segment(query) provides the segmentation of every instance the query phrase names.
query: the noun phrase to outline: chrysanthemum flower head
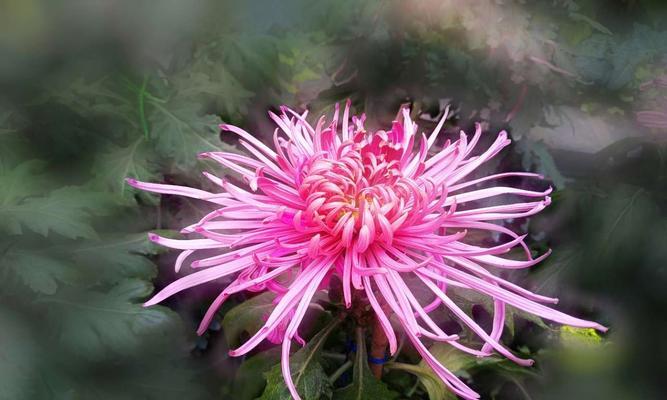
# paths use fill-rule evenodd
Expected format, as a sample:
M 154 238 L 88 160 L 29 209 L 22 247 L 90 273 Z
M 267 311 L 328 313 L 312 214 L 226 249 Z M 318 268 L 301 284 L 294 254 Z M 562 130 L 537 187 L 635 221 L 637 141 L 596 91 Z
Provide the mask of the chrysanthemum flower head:
M 239 356 L 248 353 L 264 340 L 282 341 L 282 371 L 293 398 L 300 398 L 291 378 L 289 356 L 293 338 L 302 343 L 297 331 L 316 291 L 326 289 L 327 279 L 336 274 L 342 282 L 345 307 L 351 307 L 354 291 L 362 292 L 388 339 L 391 354 L 397 350 L 397 337 L 390 319 L 397 320 L 418 352 L 450 389 L 461 397 L 472 399 L 480 397 L 436 359 L 421 340 L 449 342 L 454 347 L 477 356 L 489 356 L 495 351 L 524 366 L 533 362 L 519 358 L 500 343 L 507 304 L 551 321 L 578 327 L 605 328 L 595 323 L 575 318 L 544 305 L 558 300 L 535 294 L 493 274 L 490 269 L 516 269 L 532 267 L 549 254 L 533 258 L 522 236 L 493 221 L 531 216 L 550 204 L 549 191 L 529 191 L 501 183 L 511 177 L 539 178 L 536 174 L 521 172 L 502 173 L 474 179 L 468 177 L 510 143 L 505 132 L 500 132 L 490 147 L 477 154 L 472 154 L 483 132 L 478 124 L 471 139 L 461 131 L 459 139 L 436 149 L 435 144 L 447 116 L 443 117 L 429 136 L 419 132 L 405 108 L 389 130 L 368 131 L 364 126 L 365 115 L 350 117 L 349 101 L 340 119 L 337 107 L 330 123 L 321 117 L 313 127 L 302 114 L 283 107 L 281 115 L 269 114 L 277 125 L 271 147 L 237 126 L 221 125 L 222 130 L 233 132 L 251 156 L 225 152 L 213 152 L 201 154 L 240 174 L 247 186 L 242 188 L 210 173 L 203 174 L 221 188 L 216 193 L 185 187 L 127 180 L 133 187 L 158 193 L 181 195 L 210 202 L 220 207 L 183 231 L 197 237 L 181 241 L 151 234 L 151 240 L 168 247 L 183 250 L 176 262 L 176 270 L 198 250 L 219 249 L 221 253 L 191 262 L 197 271 L 170 284 L 145 304 L 150 306 L 186 289 L 227 276 L 236 276 L 215 300 L 202 320 L 198 333 L 204 332 L 222 303 L 233 294 L 245 291 L 271 291 L 277 294 L 275 306 L 260 330 L 230 355 Z M 470 289 L 493 298 L 494 308 L 493 328 L 488 333 L 447 296 L 449 287 Z M 439 307 L 445 307 L 485 343 L 480 350 L 459 343 L 459 336 L 446 333 L 429 314 Z M 494 247 L 481 247 L 466 240 L 468 229 L 500 234 L 507 241 Z M 432 292 L 432 302 L 423 305 L 405 281 L 416 279 Z M 523 201 L 475 208 L 468 205 L 480 200 L 505 199 L 508 194 Z M 525 250 L 525 261 L 499 257 L 517 246 Z

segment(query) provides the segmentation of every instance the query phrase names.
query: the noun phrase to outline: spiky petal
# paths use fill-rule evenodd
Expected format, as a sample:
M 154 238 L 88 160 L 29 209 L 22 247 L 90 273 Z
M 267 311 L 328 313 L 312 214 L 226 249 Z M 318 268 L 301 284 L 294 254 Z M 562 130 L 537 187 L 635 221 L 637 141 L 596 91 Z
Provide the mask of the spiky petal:
M 227 276 L 234 277 L 207 311 L 198 332 L 203 334 L 218 308 L 229 296 L 244 291 L 272 291 L 278 295 L 273 309 L 258 332 L 230 354 L 237 357 L 251 351 L 264 340 L 283 342 L 282 361 L 284 378 L 293 397 L 299 399 L 288 365 L 292 339 L 300 340 L 297 331 L 313 297 L 335 273 L 342 281 L 344 305 L 351 307 L 354 291 L 363 291 L 384 330 L 392 353 L 397 349 L 396 336 L 389 318 L 394 315 L 419 353 L 453 392 L 468 400 L 480 397 L 447 369 L 429 351 L 420 338 L 446 342 L 475 356 L 487 356 L 495 351 L 522 365 L 532 365 L 532 360 L 521 359 L 500 343 L 507 305 L 558 323 L 605 330 L 600 324 L 571 317 L 545 305 L 558 300 L 535 294 L 493 274 L 487 267 L 514 269 L 533 267 L 548 255 L 532 258 L 523 237 L 494 221 L 532 216 L 550 204 L 549 191 L 529 191 L 501 183 L 509 177 L 540 178 L 535 174 L 513 171 L 470 180 L 473 173 L 510 143 L 505 132 L 500 132 L 491 146 L 475 156 L 473 152 L 483 132 L 478 124 L 472 139 L 462 132 L 457 140 L 433 152 L 446 115 L 428 137 L 420 133 L 405 108 L 390 129 L 370 132 L 364 128 L 365 116 L 349 118 L 350 104 L 346 105 L 341 122 L 337 108 L 332 123 L 325 124 L 323 116 L 313 128 L 306 120 L 306 116 L 283 107 L 281 115 L 269 114 L 278 126 L 271 148 L 241 128 L 223 124 L 220 129 L 235 133 L 252 157 L 226 152 L 213 152 L 201 154 L 240 174 L 248 187 L 240 187 L 209 173 L 204 175 L 221 188 L 215 193 L 192 188 L 127 180 L 133 187 L 158 193 L 181 195 L 214 203 L 217 209 L 183 231 L 198 237 L 182 241 L 151 234 L 151 241 L 183 251 L 175 269 L 199 250 L 219 249 L 219 254 L 194 261 L 192 267 L 200 270 L 171 283 L 146 303 L 147 307 L 189 288 Z M 491 332 L 487 332 L 449 298 L 448 287 L 465 288 L 492 297 L 495 315 Z M 438 307 L 446 307 L 485 342 L 480 350 L 458 343 L 458 336 L 444 332 L 429 315 Z M 494 247 L 479 247 L 466 239 L 469 230 L 500 234 L 507 241 Z M 412 276 L 434 295 L 431 303 L 422 304 L 406 281 Z M 518 245 L 526 254 L 526 260 L 507 259 L 501 256 Z M 486 203 L 508 198 L 519 200 L 483 207 L 474 207 L 480 200 Z M 479 184 L 495 183 L 482 189 Z

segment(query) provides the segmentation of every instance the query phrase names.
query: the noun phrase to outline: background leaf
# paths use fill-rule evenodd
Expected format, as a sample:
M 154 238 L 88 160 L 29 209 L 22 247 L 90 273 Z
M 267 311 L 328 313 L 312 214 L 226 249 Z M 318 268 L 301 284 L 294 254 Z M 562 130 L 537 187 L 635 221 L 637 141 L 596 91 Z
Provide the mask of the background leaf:
M 141 348 L 147 335 L 157 337 L 157 333 L 172 329 L 176 323 L 175 315 L 163 307 L 143 308 L 137 301 L 149 295 L 152 291 L 152 286 L 144 281 L 128 279 L 119 283 L 106 292 L 96 292 L 88 294 L 86 303 L 82 303 L 75 294 L 65 293 L 55 298 L 42 299 L 51 306 L 50 319 L 62 343 L 73 351 L 89 357 L 99 358 L 104 356 L 108 351 L 129 354 Z
M 0 214 L 5 218 L 2 224 L 11 234 L 19 234 L 23 232 L 22 226 L 45 237 L 52 232 L 71 238 L 97 238 L 96 232 L 91 225 L 91 216 L 105 214 L 110 200 L 99 193 L 84 192 L 81 188 L 71 187 L 63 187 L 53 191 L 46 196 L 25 198 L 21 201 L 8 204 L 0 208 Z
M 263 326 L 266 319 L 276 305 L 273 302 L 276 295 L 270 292 L 265 292 L 254 297 L 244 302 L 229 310 L 225 315 L 222 322 L 226 340 L 230 347 L 235 347 L 240 344 L 239 339 L 240 335 L 245 332 L 250 334 L 254 334 Z
M 290 357 L 290 364 L 293 381 L 299 393 L 303 399 L 314 400 L 322 398 L 331 398 L 332 390 L 331 384 L 320 363 L 321 351 L 328 337 L 339 324 L 340 320 L 334 320 L 312 338 L 303 348 L 299 350 Z M 267 385 L 260 399 L 265 400 L 286 400 L 291 398 L 282 376 L 280 365 L 276 365 L 270 371 L 265 374 Z

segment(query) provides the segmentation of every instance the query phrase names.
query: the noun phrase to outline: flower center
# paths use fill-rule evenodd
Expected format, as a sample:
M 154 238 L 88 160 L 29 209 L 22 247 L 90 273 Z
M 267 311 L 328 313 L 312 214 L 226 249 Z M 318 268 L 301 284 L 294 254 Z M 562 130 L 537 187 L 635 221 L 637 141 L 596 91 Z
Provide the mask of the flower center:
M 418 189 L 412 180 L 403 177 L 400 168 L 400 153 L 384 140 L 375 140 L 375 134 L 370 142 L 352 143 L 344 147 L 344 153 L 337 158 L 320 155 L 312 158 L 305 163 L 304 178 L 298 191 L 308 207 L 298 216 L 299 222 L 319 235 L 318 240 L 327 238 L 329 248 L 353 248 L 360 253 L 366 251 L 371 244 L 378 240 L 391 243 L 393 232 L 405 219 L 408 201 Z

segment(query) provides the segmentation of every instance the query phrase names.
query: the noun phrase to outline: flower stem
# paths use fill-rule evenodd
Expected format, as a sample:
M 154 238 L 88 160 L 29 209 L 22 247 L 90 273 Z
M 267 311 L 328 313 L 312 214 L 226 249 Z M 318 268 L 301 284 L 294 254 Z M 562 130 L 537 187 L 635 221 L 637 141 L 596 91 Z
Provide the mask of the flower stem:
M 388 340 L 378 318 L 376 317 L 373 324 L 371 343 L 370 352 L 370 356 L 375 359 L 382 359 L 385 357 L 388 345 Z M 383 371 L 383 364 L 369 363 L 370 368 L 373 374 L 377 379 L 381 379 Z
M 339 361 L 345 361 L 347 357 L 343 354 L 336 353 L 332 352 L 322 351 L 321 354 L 323 357 Z
M 353 366 L 353 362 L 350 360 L 348 360 L 332 374 L 329 378 L 329 379 L 332 384 L 336 382 L 347 370 Z

